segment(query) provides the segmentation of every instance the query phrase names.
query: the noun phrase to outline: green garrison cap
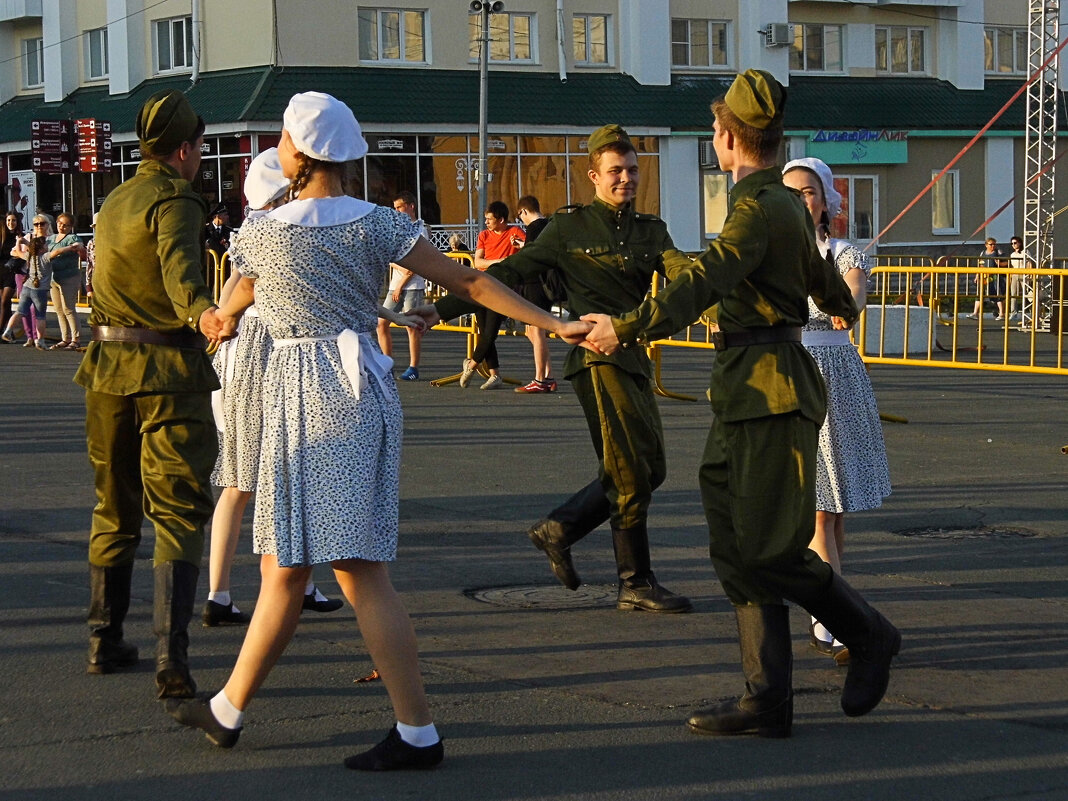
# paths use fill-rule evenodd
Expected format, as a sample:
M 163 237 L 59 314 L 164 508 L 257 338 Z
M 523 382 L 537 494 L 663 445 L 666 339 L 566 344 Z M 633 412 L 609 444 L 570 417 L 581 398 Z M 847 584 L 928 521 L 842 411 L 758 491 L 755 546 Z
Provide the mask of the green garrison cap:
M 630 138 L 625 130 L 617 124 L 609 124 L 598 129 L 590 135 L 587 146 L 587 152 L 591 154 L 608 145 L 619 142 L 627 145 L 631 144 Z
M 769 73 L 761 70 L 749 69 L 745 73 L 737 75 L 724 98 L 726 105 L 741 121 L 757 129 L 766 129 L 783 110 L 786 100 L 786 89 Z
M 144 104 L 136 119 L 136 131 L 142 150 L 149 155 L 158 156 L 166 156 L 178 149 L 183 142 L 190 141 L 200 124 L 200 119 L 183 93 L 177 90 L 165 90 L 152 95 Z

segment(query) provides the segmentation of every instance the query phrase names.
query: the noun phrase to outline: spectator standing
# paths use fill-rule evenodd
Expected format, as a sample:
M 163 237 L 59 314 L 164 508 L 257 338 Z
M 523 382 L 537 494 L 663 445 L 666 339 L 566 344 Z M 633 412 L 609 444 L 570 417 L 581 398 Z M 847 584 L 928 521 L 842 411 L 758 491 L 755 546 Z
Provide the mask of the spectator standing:
M 867 371 L 847 330 L 834 330 L 832 319 L 809 298 L 809 322 L 802 327 L 802 342 L 819 367 L 827 391 L 827 416 L 819 431 L 816 462 L 816 520 L 814 536 L 809 546 L 840 575 L 845 542 L 844 513 L 878 508 L 891 491 L 888 466 L 876 400 Z M 848 241 L 829 238 L 830 220 L 841 212 L 841 196 L 835 189 L 831 169 L 819 159 L 805 158 L 789 161 L 783 169 L 785 186 L 798 190 L 814 222 L 820 253 L 830 259 L 847 284 L 859 312 L 865 306 L 870 265 L 865 255 Z M 810 621 L 810 645 L 820 653 L 834 656 L 839 665 L 848 661 L 848 652 L 814 616 Z
M 33 237 L 22 247 L 17 247 L 12 251 L 17 257 L 26 261 L 26 275 L 19 298 L 18 309 L 12 320 L 12 326 L 22 321 L 28 337 L 24 347 L 35 347 L 41 350 L 46 348 L 46 339 L 47 305 L 53 278 L 52 256 L 49 251 L 48 238 L 42 235 Z M 34 230 L 44 230 L 47 224 L 44 220 L 34 220 Z M 33 312 L 36 312 L 36 327 L 31 323 L 27 326 Z
M 24 262 L 12 253 L 23 236 L 20 214 L 9 210 L 5 216 L 5 224 L 0 236 L 0 330 L 3 342 L 13 342 L 13 335 L 8 325 L 13 315 L 12 302 L 16 294 L 16 276 L 22 277 Z
M 137 665 L 137 648 L 123 639 L 123 625 L 131 600 L 131 578 L 145 514 L 155 528 L 153 627 L 157 637 L 155 681 L 159 698 L 192 697 L 197 689 L 188 665 L 188 626 L 193 615 L 205 527 L 215 505 L 209 479 L 217 454 L 217 439 L 209 394 L 220 386 L 205 349 L 208 337 L 217 340 L 223 331 L 202 272 L 206 205 L 191 183 L 199 171 L 204 124 L 180 90 L 164 90 L 147 98 L 134 121 L 142 157 L 134 176 L 110 191 L 97 217 L 93 307 L 90 317 L 92 337 L 74 380 L 86 390 L 88 456 L 95 473 L 96 498 L 89 544 L 90 587 L 88 673 L 102 675 Z
M 485 217 L 485 228 L 479 233 L 473 259 L 474 269 L 483 270 L 518 251 L 521 243 L 526 239 L 523 230 L 508 223 L 509 213 L 507 205 L 501 201 L 493 201 L 488 205 Z M 504 385 L 499 373 L 499 360 L 495 342 L 501 324 L 505 318 L 495 311 L 481 308 L 474 311 L 479 331 L 472 357 L 464 360 L 459 383 L 462 389 L 467 387 L 478 365 L 484 362 L 489 374 L 488 378 L 479 388 L 483 390 L 494 390 Z
M 404 314 L 423 305 L 425 300 L 426 280 L 421 276 L 396 264 L 392 264 L 387 294 L 382 305 L 388 311 Z M 400 376 L 401 380 L 413 381 L 418 380 L 422 332 L 410 326 L 406 326 L 409 348 L 409 366 Z M 402 191 L 393 199 L 393 207 L 397 211 L 405 214 L 419 226 L 422 236 L 429 241 L 429 236 L 425 224 L 418 217 L 416 207 L 416 198 L 411 192 Z M 392 356 L 392 337 L 389 318 L 380 318 L 377 325 L 377 336 L 381 351 L 387 356 Z
M 1004 274 L 988 273 L 980 272 L 975 275 L 974 281 L 976 285 L 977 297 L 972 314 L 966 316 L 971 319 L 981 318 L 984 293 L 987 299 L 995 301 L 997 310 L 996 321 L 1002 320 L 1004 313 L 1004 299 L 1006 283 Z M 1004 253 L 997 245 L 996 238 L 990 237 L 985 240 L 984 250 L 980 252 L 979 259 L 980 269 L 995 269 L 1005 266 Z
M 85 254 L 85 249 L 80 239 L 73 231 L 74 220 L 70 214 L 63 212 L 56 217 L 57 233 L 48 238 L 49 252 L 52 259 L 53 275 L 51 298 L 58 320 L 60 331 L 60 341 L 51 346 L 50 350 L 80 350 L 80 336 L 77 309 L 77 297 L 82 285 L 80 261 Z
M 526 336 L 532 345 L 535 369 L 534 379 L 525 386 L 517 387 L 515 392 L 525 394 L 537 394 L 555 392 L 558 385 L 552 375 L 548 337 L 543 329 L 528 325 L 525 331 Z M 530 194 L 521 198 L 517 205 L 517 215 L 524 225 L 526 237 L 524 245 L 534 242 L 549 222 L 542 214 L 538 199 Z M 518 291 L 529 301 L 546 311 L 551 311 L 553 301 L 546 295 L 541 279 L 536 279 L 522 282 Z
M 1028 275 L 1012 274 L 1009 280 L 1009 309 L 1010 319 L 1022 316 L 1022 311 L 1017 310 L 1018 303 L 1022 305 L 1023 294 L 1030 283 Z M 1023 249 L 1023 240 L 1018 236 L 1013 236 L 1010 241 L 1012 251 L 1009 255 L 1008 262 L 1010 268 L 1019 270 L 1026 269 L 1028 265 L 1027 256 Z
M 205 226 L 205 240 L 207 249 L 215 254 L 216 259 L 220 262 L 230 246 L 230 241 L 234 231 L 229 225 L 229 214 L 225 204 L 219 203 L 211 212 L 210 222 Z

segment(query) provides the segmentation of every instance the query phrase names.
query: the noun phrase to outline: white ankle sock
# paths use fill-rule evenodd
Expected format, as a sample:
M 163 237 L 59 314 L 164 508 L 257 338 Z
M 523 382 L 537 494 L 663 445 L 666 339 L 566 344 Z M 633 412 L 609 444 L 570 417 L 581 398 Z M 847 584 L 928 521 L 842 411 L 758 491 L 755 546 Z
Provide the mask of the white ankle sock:
M 226 606 L 230 605 L 232 601 L 231 600 L 230 592 L 227 590 L 223 591 L 209 592 L 208 599 L 209 600 L 221 605 Z
M 433 723 L 423 726 L 411 726 L 397 721 L 396 726 L 402 740 L 410 745 L 417 747 L 427 747 L 435 744 L 441 740 Z
M 220 690 L 209 702 L 213 715 L 220 724 L 230 729 L 240 729 L 243 724 L 244 713 L 233 706 L 227 697 L 224 690 Z
M 310 595 L 316 590 L 316 586 L 313 580 L 309 579 L 306 585 L 304 593 L 306 595 Z
M 830 642 L 833 640 L 833 636 L 829 630 L 821 623 L 817 621 L 813 617 L 814 626 L 813 631 L 816 638 L 824 642 Z

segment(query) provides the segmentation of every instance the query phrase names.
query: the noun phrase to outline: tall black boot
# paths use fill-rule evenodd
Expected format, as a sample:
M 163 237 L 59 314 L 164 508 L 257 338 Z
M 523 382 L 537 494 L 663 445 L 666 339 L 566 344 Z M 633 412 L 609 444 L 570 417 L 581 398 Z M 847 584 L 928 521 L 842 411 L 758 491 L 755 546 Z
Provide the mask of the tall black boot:
M 155 587 L 154 608 L 154 629 L 158 638 L 157 653 L 156 684 L 159 698 L 191 698 L 195 696 L 196 686 L 188 668 L 188 626 L 193 616 L 199 567 L 191 563 L 177 560 L 157 564 L 154 568 Z
M 850 656 L 849 667 L 841 698 L 842 710 L 849 716 L 861 716 L 875 708 L 882 699 L 888 686 L 890 665 L 893 657 L 900 651 L 901 633 L 884 617 L 864 600 L 856 590 L 837 574 L 832 574 L 832 578 L 825 591 L 815 599 L 805 604 L 805 608 L 813 615 L 841 642 L 848 648 Z
M 581 583 L 572 561 L 570 550 L 571 546 L 607 520 L 610 514 L 610 505 L 600 481 L 595 480 L 576 493 L 562 505 L 550 513 L 549 517 L 542 520 L 529 529 L 528 536 L 534 545 L 548 556 L 553 573 L 564 586 L 575 591 Z
M 689 612 L 693 608 L 688 598 L 673 593 L 659 585 L 651 569 L 647 530 L 644 524 L 626 529 L 613 528 L 612 535 L 619 580 L 619 590 L 617 598 L 617 609 L 669 613 Z
M 790 737 L 793 709 L 792 678 L 792 647 L 789 629 L 789 611 L 786 605 L 735 606 L 743 670 L 746 680 L 746 690 L 741 699 L 696 712 L 687 720 L 691 730 L 701 734 L 724 735 L 755 734 L 762 737 L 775 738 Z
M 90 629 L 87 672 L 91 674 L 109 674 L 121 669 L 135 666 L 138 661 L 137 647 L 123 641 L 123 623 L 129 607 L 133 566 L 131 562 L 113 567 L 102 567 L 90 564 L 90 602 L 87 621 Z

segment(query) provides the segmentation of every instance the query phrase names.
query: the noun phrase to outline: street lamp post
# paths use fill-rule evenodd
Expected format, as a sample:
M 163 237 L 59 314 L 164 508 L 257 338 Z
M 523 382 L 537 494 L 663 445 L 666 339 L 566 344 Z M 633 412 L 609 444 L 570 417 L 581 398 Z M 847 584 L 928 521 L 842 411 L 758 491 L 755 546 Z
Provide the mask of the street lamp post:
M 480 226 L 484 218 L 488 204 L 487 193 L 487 184 L 491 177 L 487 172 L 488 108 L 488 70 L 490 35 L 489 18 L 491 13 L 501 13 L 505 4 L 499 0 L 492 1 L 472 0 L 469 6 L 471 14 L 481 14 L 480 57 L 479 61 L 480 77 L 479 112 L 479 149 L 476 176 L 478 186 L 479 212 L 476 224 Z

